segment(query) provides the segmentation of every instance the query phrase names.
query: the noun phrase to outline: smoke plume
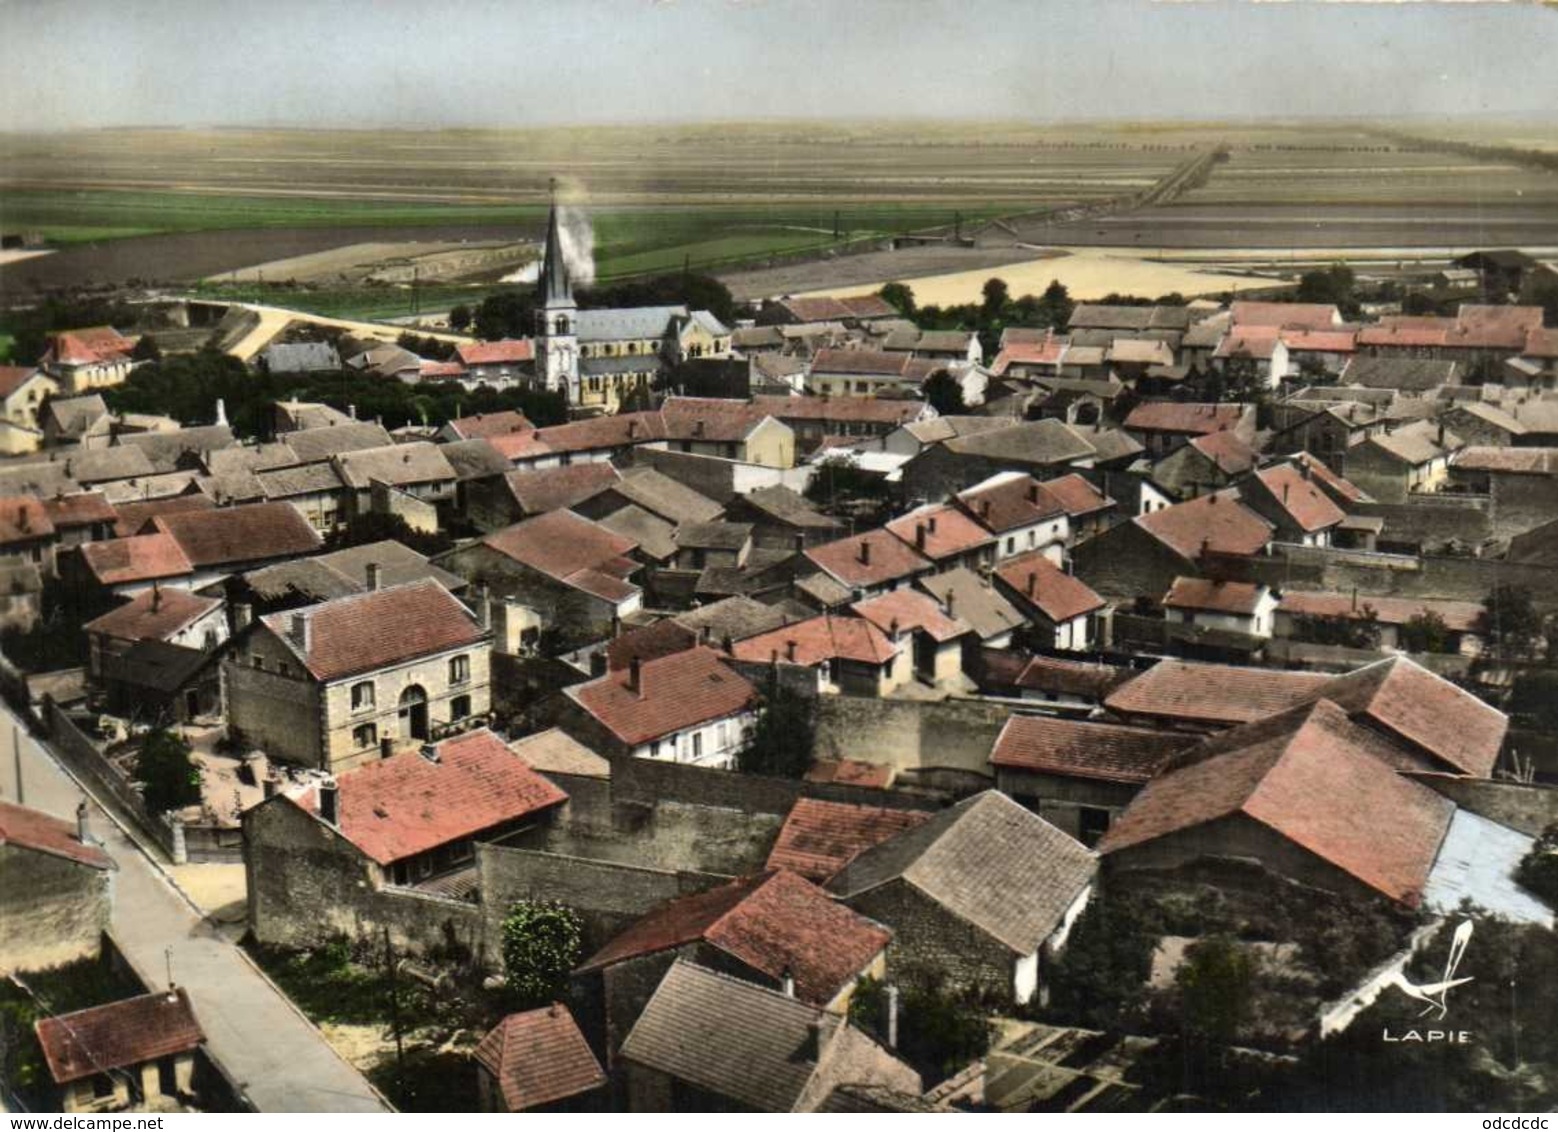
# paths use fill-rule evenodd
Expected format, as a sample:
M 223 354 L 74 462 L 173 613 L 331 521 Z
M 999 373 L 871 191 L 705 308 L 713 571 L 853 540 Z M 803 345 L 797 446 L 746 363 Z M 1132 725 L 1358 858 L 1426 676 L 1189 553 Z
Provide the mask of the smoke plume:
M 595 243 L 593 229 L 585 209 L 588 196 L 583 184 L 575 178 L 558 178 L 556 183 L 561 251 L 570 282 L 575 287 L 591 286 L 595 279 L 594 247 Z M 499 282 L 533 283 L 538 281 L 542 264 L 539 259 L 501 278 Z

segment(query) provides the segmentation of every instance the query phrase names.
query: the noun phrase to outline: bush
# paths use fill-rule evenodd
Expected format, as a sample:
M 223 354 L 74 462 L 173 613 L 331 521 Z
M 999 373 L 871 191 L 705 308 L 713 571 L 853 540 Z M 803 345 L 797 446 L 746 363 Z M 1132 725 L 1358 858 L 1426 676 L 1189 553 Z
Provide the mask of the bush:
M 582 924 L 577 914 L 563 904 L 553 901 L 519 901 L 512 905 L 502 924 L 502 951 L 507 985 L 519 1009 L 533 1008 L 556 1000 L 568 983 L 569 974 L 579 961 L 582 937 Z
M 931 973 L 910 970 L 901 979 L 898 1013 L 898 1042 L 896 1052 L 922 1075 L 927 1086 L 945 1079 L 988 1052 L 991 1030 L 977 995 L 952 993 Z M 868 977 L 859 983 L 849 1006 L 850 1021 L 886 1044 L 888 1033 L 889 996 L 886 983 Z
M 145 735 L 136 759 L 134 774 L 143 787 L 143 798 L 149 811 L 155 816 L 201 802 L 200 771 L 191 756 L 191 745 L 181 736 L 164 728 L 158 728 Z
M 1547 826 L 1517 867 L 1515 878 L 1518 883 L 1539 897 L 1551 907 L 1558 907 L 1558 822 Z
M 809 698 L 793 691 L 781 684 L 776 683 L 760 700 L 755 724 L 746 742 L 737 754 L 737 766 L 742 773 L 801 779 L 812 765 L 815 739 L 815 703 Z

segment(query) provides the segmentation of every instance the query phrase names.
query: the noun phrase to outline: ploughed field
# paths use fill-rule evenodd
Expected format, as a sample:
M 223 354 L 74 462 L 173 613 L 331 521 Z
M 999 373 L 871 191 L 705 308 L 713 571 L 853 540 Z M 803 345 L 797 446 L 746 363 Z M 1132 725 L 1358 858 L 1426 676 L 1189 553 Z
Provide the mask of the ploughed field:
M 101 130 L 59 135 L 0 135 L 0 229 L 43 234 L 57 252 L 0 266 L 0 297 L 85 284 L 184 283 L 354 244 L 534 240 L 541 234 L 550 177 L 560 177 L 566 197 L 586 206 L 595 227 L 597 274 L 602 281 L 690 268 L 730 276 L 742 293 L 775 293 L 978 269 L 1033 258 L 1036 248 L 1102 246 L 1154 256 L 1162 248 L 1220 248 L 1558 246 L 1558 175 L 1508 160 L 1436 150 L 1359 128 L 1197 124 L 773 123 L 759 125 L 438 131 Z M 1122 213 L 1109 202 L 1144 192 L 1188 159 L 1216 146 L 1228 153 L 1203 183 L 1166 204 Z M 909 249 L 884 272 L 848 252 L 905 232 L 949 231 L 958 220 L 980 247 Z M 360 289 L 301 296 L 342 311 L 400 301 Z M 501 272 L 469 276 L 490 290 Z M 768 289 L 760 270 L 789 285 Z

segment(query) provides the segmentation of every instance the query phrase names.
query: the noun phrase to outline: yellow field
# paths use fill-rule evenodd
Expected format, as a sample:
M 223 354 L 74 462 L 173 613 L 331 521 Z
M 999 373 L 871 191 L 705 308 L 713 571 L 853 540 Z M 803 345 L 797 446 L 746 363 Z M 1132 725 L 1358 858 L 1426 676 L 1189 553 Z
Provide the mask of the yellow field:
M 1197 271 L 1177 265 L 1145 260 L 1125 249 L 1093 248 L 1064 248 L 1065 255 L 1021 263 L 904 280 L 913 291 L 917 304 L 943 306 L 981 302 L 983 285 L 991 276 L 1005 280 L 1012 295 L 1039 294 L 1054 280 L 1063 283 L 1073 300 L 1092 301 L 1114 293 L 1153 297 L 1177 292 L 1188 298 L 1293 285 L 1278 279 Z M 810 293 L 846 296 L 873 293 L 891 279 L 877 283 Z

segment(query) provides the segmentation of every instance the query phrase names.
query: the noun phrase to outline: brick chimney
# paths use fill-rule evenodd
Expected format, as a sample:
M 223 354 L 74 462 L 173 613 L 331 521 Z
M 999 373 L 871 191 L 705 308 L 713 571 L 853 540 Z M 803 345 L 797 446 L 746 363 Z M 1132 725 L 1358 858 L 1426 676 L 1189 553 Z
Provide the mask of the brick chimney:
M 926 524 L 917 522 L 915 530 L 915 545 L 917 550 L 922 551 L 925 549 L 926 541 Z
M 1027 574 L 1026 583 L 1026 593 L 1030 598 L 1034 596 L 1036 589 L 1036 583 L 1037 577 L 1036 572 L 1030 572 Z
M 955 593 L 949 589 L 945 598 L 945 613 L 950 618 L 955 617 Z
M 293 613 L 291 620 L 290 636 L 294 644 L 305 657 L 309 654 L 311 642 L 311 628 L 310 621 L 307 615 L 303 613 Z
M 370 562 L 365 565 L 366 589 L 371 592 L 379 590 L 381 585 L 381 566 L 376 562 Z
M 641 661 L 639 657 L 633 656 L 630 661 L 629 665 L 627 687 L 642 698 L 643 694 L 641 666 Z
M 870 565 L 870 543 L 866 540 L 862 539 L 859 544 L 858 560 L 863 565 Z
M 319 803 L 318 808 L 320 818 L 333 827 L 338 827 L 339 821 L 338 784 L 333 777 L 320 783 L 318 790 Z

